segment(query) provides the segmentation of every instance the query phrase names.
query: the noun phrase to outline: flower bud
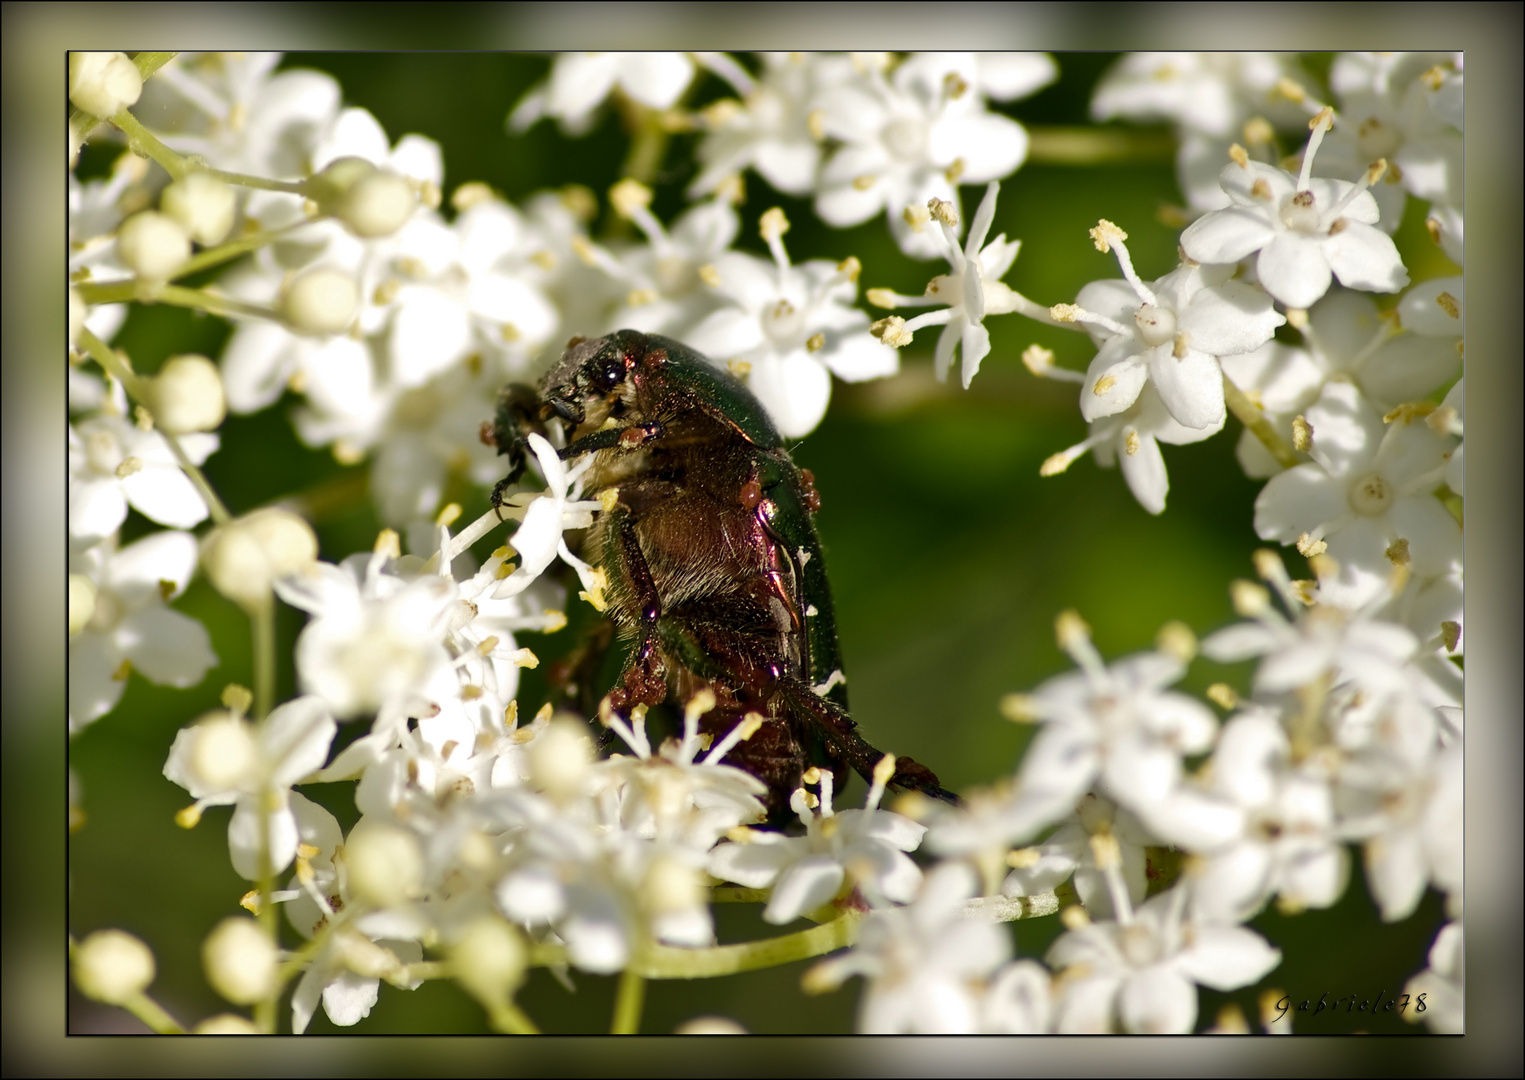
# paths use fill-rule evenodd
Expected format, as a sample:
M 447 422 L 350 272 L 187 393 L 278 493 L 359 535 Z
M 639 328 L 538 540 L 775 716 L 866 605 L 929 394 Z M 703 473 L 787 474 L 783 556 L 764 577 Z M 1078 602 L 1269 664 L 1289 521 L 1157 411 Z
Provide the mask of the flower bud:
M 202 544 L 201 561 L 208 578 L 221 593 L 249 610 L 269 604 L 274 581 L 312 566 L 317 557 L 317 540 L 310 526 L 296 514 L 277 508 L 264 508 L 250 513 L 210 533 Z
M 196 723 L 183 729 L 176 736 L 164 771 L 169 778 L 185 787 L 199 798 L 208 793 L 219 793 L 243 787 L 252 782 L 259 765 L 259 752 L 253 735 L 247 723 L 231 713 L 218 710 L 206 714 Z
M 692 1018 L 679 1025 L 673 1032 L 678 1035 L 746 1035 L 749 1031 L 736 1021 L 726 1017 L 709 1015 Z
M 315 336 L 336 334 L 346 329 L 354 317 L 359 299 L 358 287 L 350 276 L 336 269 L 322 267 L 305 272 L 290 284 L 283 302 L 283 310 L 288 326 L 297 333 Z
M 269 937 L 253 919 L 243 916 L 233 916 L 223 920 L 204 941 L 202 949 L 203 964 L 210 984 L 224 998 L 236 1004 L 251 1004 L 272 995 L 279 986 L 276 950 Z
M 206 173 L 197 172 L 188 174 L 166 187 L 160 199 L 160 209 L 180 223 L 193 240 L 203 245 L 216 244 L 227 236 L 233 225 L 235 209 L 235 195 L 230 185 Z
M 199 1035 L 255 1035 L 260 1034 L 258 1027 L 248 1018 L 232 1013 L 223 1013 L 204 1019 L 193 1027 L 193 1033 Z
M 75 105 L 96 117 L 106 118 L 137 102 L 142 90 L 142 78 L 135 65 L 123 52 L 74 52 L 69 55 L 69 97 Z
M 592 755 L 591 740 L 583 724 L 564 717 L 555 719 L 528 745 L 527 752 L 532 780 L 535 785 L 557 799 L 571 797 L 580 792 L 589 768 Z
M 77 987 L 89 998 L 109 1004 L 120 1005 L 144 991 L 155 978 L 155 961 L 149 948 L 139 939 L 122 931 L 113 929 L 94 932 L 84 939 L 77 948 L 74 960 L 74 977 Z
M 363 818 L 352 831 L 344 846 L 350 890 L 357 897 L 376 907 L 385 908 L 403 904 L 421 891 L 424 870 L 421 852 L 413 835 L 397 827 Z
M 451 969 L 460 985 L 485 1005 L 506 1003 L 522 983 L 526 966 L 526 952 L 519 934 L 502 919 L 484 915 L 471 923 L 450 951 Z
M 94 614 L 97 591 L 95 585 L 87 576 L 71 572 L 69 579 L 68 616 L 69 634 L 71 638 L 76 636 L 88 626 Z
M 191 252 L 190 240 L 183 227 L 173 217 L 150 209 L 129 217 L 119 228 L 117 239 L 117 251 L 123 263 L 140 277 L 156 281 L 166 281 L 188 260 Z
M 214 430 L 222 421 L 227 410 L 218 368 L 204 356 L 188 354 L 170 357 L 148 383 L 147 403 L 159 428 L 172 434 Z
M 379 170 L 353 184 L 340 201 L 336 216 L 357 236 L 368 238 L 387 236 L 397 231 L 411 216 L 419 203 L 412 185 L 406 178 L 394 173 Z

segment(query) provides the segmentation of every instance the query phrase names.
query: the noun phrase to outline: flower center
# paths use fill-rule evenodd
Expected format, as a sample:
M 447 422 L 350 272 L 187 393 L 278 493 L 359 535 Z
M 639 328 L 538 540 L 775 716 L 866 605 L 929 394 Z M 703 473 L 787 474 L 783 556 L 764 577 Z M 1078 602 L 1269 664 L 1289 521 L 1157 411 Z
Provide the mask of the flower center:
M 418 430 L 427 429 L 432 425 L 440 413 L 442 403 L 439 395 L 433 388 L 426 386 L 411 390 L 400 396 L 394 408 L 393 421 L 399 428 Z
M 898 156 L 908 159 L 918 159 L 923 156 L 927 145 L 927 126 L 924 121 L 916 117 L 902 117 L 891 122 L 883 129 L 882 138 L 885 146 Z
M 694 290 L 698 282 L 698 276 L 695 268 L 690 260 L 678 255 L 669 255 L 657 259 L 653 267 L 653 275 L 661 293 L 668 298 L 679 298 Z
M 1319 216 L 1312 191 L 1297 191 L 1283 201 L 1280 208 L 1280 217 L 1283 224 L 1289 229 L 1307 233 L 1316 232 L 1319 226 Z
M 765 313 L 763 320 L 764 330 L 771 342 L 777 346 L 792 347 L 800 343 L 805 325 L 804 313 L 786 299 L 781 299 Z
M 1146 345 L 1153 348 L 1171 341 L 1176 333 L 1177 320 L 1174 312 L 1168 309 L 1145 303 L 1137 309 L 1134 316 L 1141 338 Z
M 103 475 L 114 475 L 124 459 L 122 448 L 111 432 L 103 429 L 97 429 L 85 437 L 85 450 L 87 462 L 92 470 Z
M 1356 482 L 1350 490 L 1348 501 L 1352 509 L 1361 515 L 1376 516 L 1384 513 L 1389 509 L 1394 497 L 1394 490 L 1380 475 L 1371 474 Z
M 1158 961 L 1160 951 L 1154 935 L 1146 926 L 1136 923 L 1122 929 L 1121 938 L 1121 950 L 1130 964 L 1136 968 L 1148 967 Z
M 1400 129 L 1373 116 L 1369 117 L 1360 124 L 1357 133 L 1357 139 L 1363 161 L 1373 161 L 1379 158 L 1386 158 L 1390 160 L 1402 144 L 1402 134 Z

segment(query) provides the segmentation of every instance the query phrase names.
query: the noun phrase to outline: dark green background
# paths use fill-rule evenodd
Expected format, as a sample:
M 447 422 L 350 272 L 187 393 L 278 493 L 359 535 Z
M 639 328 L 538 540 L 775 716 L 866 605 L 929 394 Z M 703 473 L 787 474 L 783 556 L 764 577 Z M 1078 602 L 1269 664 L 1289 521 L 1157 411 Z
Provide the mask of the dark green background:
M 1154 518 L 1137 507 L 1117 470 L 1099 471 L 1087 456 L 1060 477 L 1039 479 L 1042 459 L 1084 437 L 1073 385 L 1034 380 L 1017 358 L 1035 340 L 1056 350 L 1061 365 L 1082 370 L 1091 356 L 1087 340 L 1014 317 L 990 319 L 993 348 L 969 393 L 930 380 L 930 331 L 905 355 L 905 373 L 895 382 L 836 388 L 828 419 L 796 448 L 796 460 L 815 471 L 824 502 L 818 520 L 831 573 L 855 716 L 878 746 L 928 762 L 956 790 L 1009 774 L 1028 733 L 998 716 L 997 700 L 1070 667 L 1052 639 L 1055 613 L 1076 607 L 1107 658 L 1148 647 L 1162 622 L 1179 618 L 1202 635 L 1231 621 L 1227 582 L 1250 573 L 1252 506 L 1260 484 L 1243 478 L 1232 455 L 1237 425 L 1202 445 L 1164 448 L 1173 486 L 1166 513 Z M 175 731 L 215 703 L 226 682 L 250 682 L 247 622 L 202 582 L 177 605 L 208 624 L 222 662 L 195 691 L 172 691 L 133 678 L 121 705 L 73 741 L 71 756 L 89 821 L 70 841 L 70 929 L 77 935 L 115 925 L 143 936 L 161 964 L 154 994 L 188 1024 L 223 1008 L 200 975 L 199 942 L 247 888 L 226 861 L 226 807 L 185 833 L 170 818 L 189 798 L 160 774 Z M 311 54 L 285 61 L 334 73 L 349 103 L 370 108 L 393 138 L 417 131 L 443 144 L 447 194 L 463 181 L 484 180 L 514 200 L 575 180 L 602 196 L 617 177 L 628 144 L 612 112 L 586 138 L 568 141 L 548 122 L 517 138 L 503 132 L 508 109 L 548 67 L 539 56 Z M 1176 233 L 1156 221 L 1157 208 L 1177 200 L 1168 154 L 1085 169 L 1032 163 L 1004 181 L 995 228 L 1024 242 L 1007 283 L 1042 304 L 1069 301 L 1089 279 L 1118 276 L 1115 261 L 1093 249 L 1085 231 L 1103 216 L 1125 229 L 1136 267 L 1149 280 L 1174 267 Z M 1417 969 L 1443 917 L 1435 893 L 1403 924 L 1381 924 L 1358 872 L 1337 908 L 1290 918 L 1267 912 L 1253 923 L 1287 958 L 1262 984 L 1227 996 L 1203 990 L 1200 1028 L 1230 996 L 1253 1019 L 1260 991 L 1274 986 L 1301 997 L 1394 994 Z M 800 995 L 798 966 L 745 976 L 649 987 L 643 1031 L 663 1033 L 696 1014 L 721 1013 L 757 1032 L 850 1031 L 859 983 L 818 999 Z M 229 418 L 206 472 L 236 514 L 294 490 L 360 475 L 295 440 L 282 404 L 257 416 Z M 750 174 L 740 246 L 762 252 L 755 220 L 769 206 L 782 204 L 794 226 L 787 239 L 792 258 L 859 256 L 865 285 L 918 293 L 942 263 L 915 264 L 899 255 L 880 220 L 837 232 L 816 226 L 807 202 L 778 196 Z M 389 988 L 358 1032 L 485 1032 L 481 1010 L 450 984 L 430 984 L 411 994 Z M 149 372 L 169 353 L 219 350 L 227 328 L 172 308 L 137 308 L 118 342 Z M 577 996 L 536 972 L 518 1001 L 545 1030 L 572 1033 L 607 1029 L 613 981 L 575 974 Z M 1062 55 L 1060 84 L 1002 109 L 1033 127 L 1085 124 L 1089 91 L 1110 57 Z M 363 501 L 318 523 L 325 559 L 369 549 L 379 524 Z M 675 139 L 653 208 L 666 220 L 683 205 L 685 140 Z M 1325 1015 L 1298 1030 L 1408 1032 L 1396 1016 Z M 135 1020 L 74 998 L 73 1030 L 135 1030 Z M 716 918 L 722 942 L 771 932 L 750 908 L 721 907 Z M 1019 955 L 1039 956 L 1059 930 L 1055 918 L 1016 927 Z M 1195 691 L 1223 678 L 1245 689 L 1247 671 L 1197 661 L 1185 683 Z M 289 654 L 302 617 L 282 609 L 283 698 L 294 692 Z M 355 814 L 347 785 L 309 791 L 348 823 Z M 520 707 L 533 712 L 539 683 L 527 678 Z M 697 104 L 722 93 L 713 79 L 698 88 Z M 964 189 L 966 213 L 978 203 L 980 188 Z M 485 492 L 475 492 L 468 517 L 485 508 Z M 526 639 L 545 660 L 557 646 Z M 81 171 L 105 164 L 94 150 Z M 312 1031 L 333 1030 L 320 1011 Z

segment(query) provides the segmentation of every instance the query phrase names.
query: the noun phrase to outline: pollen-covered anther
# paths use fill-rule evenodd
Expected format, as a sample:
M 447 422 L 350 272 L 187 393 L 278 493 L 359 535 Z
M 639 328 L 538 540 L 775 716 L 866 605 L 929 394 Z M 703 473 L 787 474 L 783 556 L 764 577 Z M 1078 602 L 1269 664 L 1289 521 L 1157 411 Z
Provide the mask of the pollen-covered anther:
M 1083 310 L 1078 305 L 1061 303 L 1051 306 L 1048 313 L 1057 322 L 1065 323 L 1078 321 L 1079 317 L 1083 314 Z
M 1264 117 L 1256 116 L 1246 121 L 1243 126 L 1242 133 L 1245 141 L 1251 145 L 1269 145 L 1274 141 L 1275 135 L 1274 127 Z
M 626 178 L 611 186 L 609 193 L 610 204 L 621 216 L 628 219 L 633 217 L 640 211 L 649 207 L 654 195 L 650 188 L 633 179 Z
M 1156 637 L 1156 648 L 1160 652 L 1184 663 L 1193 659 L 1197 651 L 1197 640 L 1195 634 L 1184 622 L 1170 621 L 1162 626 Z
M 1230 588 L 1231 603 L 1237 613 L 1246 618 L 1253 618 L 1263 614 L 1270 609 L 1270 594 L 1265 588 L 1253 582 L 1240 579 L 1231 583 Z
M 1103 253 L 1110 252 L 1112 243 L 1125 242 L 1128 238 L 1127 234 L 1117 225 L 1105 219 L 1099 219 L 1097 225 L 1088 230 L 1088 234 L 1091 238 L 1097 251 Z
M 1105 375 L 1098 379 L 1093 388 L 1093 393 L 1097 396 L 1102 396 L 1116 385 L 1116 378 L 1111 375 Z
M 885 309 L 895 309 L 898 305 L 896 294 L 892 289 L 875 287 L 866 290 L 865 295 L 867 302 L 873 306 Z
M 914 232 L 920 232 L 931 221 L 931 215 L 925 207 L 912 204 L 906 207 L 902 215 L 903 219 Z
M 809 352 L 817 352 L 824 348 L 826 342 L 824 334 L 818 332 L 807 339 L 806 343 L 806 347 Z
M 745 379 L 750 373 L 752 369 L 752 364 L 748 361 L 734 358 L 727 361 L 726 366 L 729 371 L 739 379 Z
M 927 209 L 931 218 L 944 225 L 951 227 L 956 227 L 958 223 L 958 217 L 957 212 L 952 202 L 935 197 L 927 201 Z
M 1238 694 L 1228 684 L 1220 682 L 1210 685 L 1204 692 L 1208 699 L 1226 711 L 1232 710 L 1238 706 L 1240 700 Z
M 1292 427 L 1294 449 L 1305 453 L 1312 450 L 1313 444 L 1314 430 L 1312 426 L 1301 413 L 1293 418 Z
M 905 329 L 906 323 L 904 319 L 898 316 L 890 316 L 870 324 L 869 330 L 872 335 L 887 345 L 898 348 L 910 344 L 913 339 L 913 334 Z
M 1075 931 L 1082 929 L 1090 925 L 1091 921 L 1089 916 L 1080 904 L 1074 904 L 1061 909 L 1060 916 L 1062 925 L 1068 930 Z M 1066 970 L 1073 971 L 1076 965 Z
M 1321 539 L 1316 538 L 1304 531 L 1296 540 L 1296 550 L 1305 557 L 1310 557 L 1324 553 L 1327 549 L 1327 544 Z
M 1182 360 L 1190 353 L 1191 332 L 1182 330 L 1176 333 L 1173 340 L 1172 354 L 1175 359 Z
M 1055 628 L 1056 640 L 1060 648 L 1068 652 L 1072 649 L 1090 643 L 1091 629 L 1074 609 L 1066 609 L 1055 618 Z
M 697 275 L 704 284 L 712 288 L 718 287 L 721 283 L 721 276 L 717 268 L 712 264 L 707 263 L 700 266 L 697 271 Z
M 965 160 L 961 157 L 956 159 L 952 164 L 948 166 L 944 173 L 945 177 L 950 184 L 957 184 L 964 174 L 966 167 Z
M 758 218 L 758 234 L 771 243 L 777 239 L 781 239 L 788 230 L 788 218 L 784 216 L 784 211 L 776 206 L 763 212 L 763 217 Z
M 1030 846 L 1009 851 L 1004 860 L 1006 865 L 1014 869 L 1028 869 L 1037 865 L 1043 856 L 1040 848 Z
M 1021 353 L 1021 359 L 1024 365 L 1034 376 L 1042 378 L 1048 376 L 1054 367 L 1055 361 L 1055 355 L 1053 351 L 1036 344 L 1031 344 Z
M 1130 428 L 1125 432 L 1124 443 L 1124 449 L 1126 454 L 1130 457 L 1136 455 L 1141 446 L 1140 438 L 1136 429 Z
M 1269 185 L 1263 178 L 1257 178 L 1252 184 L 1250 191 L 1251 197 L 1262 202 L 1269 202 L 1274 197 Z
M 1243 169 L 1247 169 L 1250 159 L 1247 150 L 1242 146 L 1237 143 L 1233 143 L 1228 151 L 1228 155 L 1232 162 L 1236 164 Z
M 1397 538 L 1384 551 L 1385 557 L 1396 566 L 1408 566 L 1411 561 L 1409 549 L 1409 541 L 1405 538 Z
M 836 268 L 838 273 L 845 275 L 849 281 L 856 283 L 861 274 L 862 266 L 861 261 L 855 256 L 849 255 L 838 263 Z

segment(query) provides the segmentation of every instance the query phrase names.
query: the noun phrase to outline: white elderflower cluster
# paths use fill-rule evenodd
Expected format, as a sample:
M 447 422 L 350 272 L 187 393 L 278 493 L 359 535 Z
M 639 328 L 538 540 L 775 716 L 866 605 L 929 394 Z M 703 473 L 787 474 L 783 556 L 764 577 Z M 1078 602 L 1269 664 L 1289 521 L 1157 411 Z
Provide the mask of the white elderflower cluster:
M 1187 1033 L 1202 1028 L 1197 988 L 1253 992 L 1283 957 L 1260 915 L 1334 907 L 1357 859 L 1381 920 L 1407 920 L 1433 888 L 1448 919 L 1408 987 L 1433 1031 L 1462 1031 L 1464 322 L 1461 57 L 1447 54 L 1342 54 L 1330 65 L 1326 96 L 1290 56 L 1134 54 L 1097 85 L 1094 117 L 1171 120 L 1179 136 L 1179 265 L 1153 281 L 1136 270 L 1122 229 L 1101 217 L 1090 237 L 1121 271 L 1047 307 L 1004 284 L 1022 244 L 996 228 L 1000 185 L 1045 145 L 1001 109 L 1057 79 L 1046 54 L 563 54 L 511 112 L 511 133 L 551 118 L 567 136 L 588 133 L 609 101 L 633 137 L 621 179 L 600 195 L 577 183 L 512 199 L 477 180 L 445 188 L 444 151 L 424 134 L 394 138 L 331 77 L 266 55 L 78 53 L 69 60 L 69 728 L 72 736 L 114 711 L 136 672 L 161 687 L 196 687 L 218 663 L 202 600 L 249 619 L 252 690 L 234 684 L 163 747 L 163 776 L 186 791 L 185 829 L 222 806 L 245 915 L 222 920 L 200 950 L 211 987 L 249 1014 L 205 1019 L 196 1031 L 307 1031 L 320 1008 L 335 1026 L 357 1025 L 392 988 L 454 978 L 501 1032 L 537 1030 L 518 998 L 529 968 L 619 978 L 613 1029 L 637 1031 L 645 980 L 705 978 L 814 957 L 807 993 L 864 978 L 857 1023 L 863 1033 Z M 853 721 L 807 729 L 748 678 L 730 685 L 682 622 L 706 597 L 637 597 L 676 708 L 600 704 L 581 717 L 553 703 L 590 694 L 603 649 L 631 647 L 631 627 L 602 622 L 564 657 L 526 635 L 562 631 L 574 574 L 588 621 L 629 605 L 636 571 L 581 540 L 620 504 L 635 523 L 658 486 L 691 481 L 627 438 L 598 460 L 565 445 L 551 400 L 515 434 L 505 383 L 532 384 L 573 341 L 627 328 L 677 339 L 744 381 L 786 439 L 806 437 L 826 416 L 833 384 L 892 377 L 919 330 L 941 327 L 929 360 L 942 381 L 959 358 L 963 388 L 995 357 L 987 316 L 1013 314 L 1088 334 L 1094 353 L 1082 374 L 1035 345 L 1020 357 L 1034 375 L 1077 383 L 1086 438 L 1041 464 L 1053 476 L 1092 450 L 1150 514 L 1163 514 L 1170 485 L 1161 446 L 1203 442 L 1238 420 L 1240 466 L 1261 481 L 1252 528 L 1308 562 L 1311 578 L 1295 581 L 1278 551 L 1255 553 L 1257 578 L 1229 587 L 1239 622 L 1203 636 L 1168 622 L 1151 648 L 1108 662 L 1076 612 L 1058 616 L 1055 637 L 1075 668 L 1001 701 L 1001 712 L 1032 730 L 1022 757 L 958 800 L 889 792 L 926 770 L 905 757 L 853 758 Z M 755 215 L 766 257 L 743 250 L 748 170 L 835 229 L 884 220 L 883 250 L 948 263 L 919 297 L 869 288 L 870 305 L 926 312 L 873 320 L 858 304 L 859 258 L 791 258 L 782 207 Z M 365 486 L 225 500 L 213 482 L 249 416 L 285 402 L 298 440 L 364 472 Z M 149 997 L 154 954 L 120 930 L 70 941 L 79 988 L 166 1031 L 181 1027 Z M 133 304 L 184 308 L 232 327 L 219 356 L 167 349 L 139 369 L 115 341 Z M 795 625 L 800 665 L 816 650 L 803 547 L 761 572 L 774 625 Z M 314 527 L 326 499 L 362 500 L 381 530 L 371 551 L 334 551 Z M 754 903 L 779 936 L 718 945 L 714 903 Z M 1042 957 L 1016 959 L 1007 921 L 1056 916 L 1064 929 Z M 276 600 L 306 615 L 290 649 L 295 696 L 280 700 Z M 783 718 L 802 745 L 782 783 L 764 745 L 741 746 Z M 777 556 L 784 530 L 759 475 L 739 491 Z M 1244 666 L 1244 686 L 1214 683 L 1203 702 L 1182 688 L 1202 660 Z M 1396 226 L 1418 198 L 1437 252 L 1414 260 Z M 608 396 L 603 441 L 639 400 L 633 379 Z M 74 176 L 85 137 L 126 141 L 115 161 L 95 147 L 84 182 Z M 849 759 L 871 783 L 861 805 L 839 805 Z M 533 475 L 496 488 L 508 439 Z M 668 161 L 672 136 L 690 136 L 693 161 Z M 618 489 L 635 476 L 653 484 L 626 506 Z M 658 216 L 676 177 L 689 203 Z M 540 695 L 537 650 L 558 658 Z M 1231 1006 L 1209 1032 L 1247 1027 Z M 983 190 L 966 223 L 959 185 Z M 211 588 L 177 608 L 200 569 Z

